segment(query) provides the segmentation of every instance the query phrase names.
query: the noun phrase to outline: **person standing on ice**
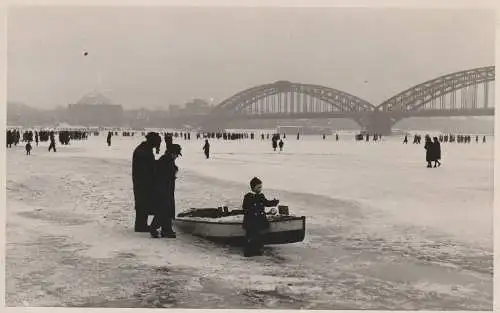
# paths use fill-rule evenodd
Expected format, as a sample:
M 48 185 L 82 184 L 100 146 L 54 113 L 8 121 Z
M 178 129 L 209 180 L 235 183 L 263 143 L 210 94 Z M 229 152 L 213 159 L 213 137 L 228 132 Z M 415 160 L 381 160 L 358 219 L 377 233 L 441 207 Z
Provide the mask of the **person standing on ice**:
M 39 140 L 39 135 L 37 131 L 35 131 L 35 138 L 36 146 L 38 146 Z
M 108 132 L 107 139 L 108 148 L 110 145 L 111 147 L 112 132 Z
M 165 153 L 156 163 L 155 199 L 157 203 L 153 220 L 150 227 L 150 233 L 152 238 L 164 237 L 171 238 L 176 238 L 176 234 L 173 229 L 172 224 L 175 219 L 175 182 L 178 169 L 174 161 L 180 156 L 182 156 L 180 144 L 172 144 Z
M 25 146 L 26 151 L 26 155 L 30 155 L 30 151 L 32 150 L 32 147 L 29 141 L 28 141 L 26 145 Z
M 280 139 L 279 144 L 280 152 L 284 151 L 283 150 L 284 143 L 283 140 Z
M 434 162 L 434 168 L 438 166 L 438 167 L 442 165 L 441 164 L 439 160 L 441 159 L 441 148 L 440 143 L 437 137 L 433 137 L 434 141 L 432 147 L 433 153 L 432 151 Z
M 483 143 L 486 143 L 486 136 L 483 136 Z
M 431 162 L 434 161 L 434 153 L 433 144 L 431 139 L 429 135 L 426 135 L 425 138 L 425 142 L 424 149 L 426 150 L 426 154 L 427 168 L 431 168 L 432 166 Z
M 135 148 L 132 159 L 132 176 L 136 215 L 135 218 L 135 232 L 149 232 L 150 230 L 147 224 L 147 216 L 155 213 L 153 204 L 155 199 L 154 185 L 155 181 L 155 157 L 152 149 L 158 147 L 161 143 L 161 138 L 158 133 L 150 132 L 146 136 L 146 141 L 144 141 Z
M 172 133 L 166 133 L 164 136 L 164 138 L 166 146 L 166 150 L 170 149 L 169 148 L 173 143 L 173 137 Z M 158 151 L 157 153 L 159 153 Z
M 244 196 L 242 207 L 244 212 L 243 225 L 243 229 L 245 229 L 245 235 L 246 241 L 244 249 L 244 256 L 249 257 L 262 254 L 262 249 L 263 245 L 261 235 L 262 237 L 262 231 L 270 227 L 266 216 L 265 207 L 273 207 L 279 205 L 279 200 L 275 199 L 269 201 L 262 193 L 262 181 L 255 176 L 250 182 L 251 191 Z
M 408 135 L 405 135 L 403 143 L 406 144 L 408 144 Z
M 208 158 L 209 160 L 210 147 L 210 145 L 207 138 L 205 141 L 204 147 L 203 145 L 203 150 L 207 160 Z
M 277 140 L 276 136 L 273 136 L 272 141 L 272 147 L 275 152 L 277 148 Z

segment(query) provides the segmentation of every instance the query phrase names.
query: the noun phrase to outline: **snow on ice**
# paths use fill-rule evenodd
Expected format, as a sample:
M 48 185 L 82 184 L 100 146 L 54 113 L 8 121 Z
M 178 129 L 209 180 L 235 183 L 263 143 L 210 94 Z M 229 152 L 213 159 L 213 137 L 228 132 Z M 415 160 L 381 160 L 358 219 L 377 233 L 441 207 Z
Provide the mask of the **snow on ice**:
M 219 141 L 211 140 L 212 159 L 205 160 L 202 150 L 203 140 L 173 140 L 183 146 L 183 156 L 177 162 L 180 168 L 176 197 L 178 211 L 192 207 L 227 205 L 231 208 L 239 208 L 250 179 L 255 175 L 263 180 L 266 196 L 279 198 L 294 214 L 307 216 L 307 234 L 304 243 L 268 247 L 264 256 L 245 260 L 239 250 L 180 234 L 176 240 L 151 240 L 148 235 L 133 233 L 133 199 L 130 173 L 132 150 L 143 139 L 138 134 L 134 137 L 113 137 L 112 147 L 106 147 L 105 135 L 59 147 L 57 153 L 48 153 L 46 143 L 34 148 L 31 156 L 25 156 L 22 146 L 7 150 L 7 282 L 6 303 L 10 306 L 83 306 L 122 307 L 370 309 L 492 310 L 493 236 L 493 139 L 485 144 L 443 144 L 443 166 L 436 169 L 426 169 L 424 145 L 402 145 L 400 137 L 386 137 L 379 143 L 355 142 L 352 134 L 343 134 L 339 142 L 314 136 L 286 139 L 283 153 L 272 151 L 270 140 Z

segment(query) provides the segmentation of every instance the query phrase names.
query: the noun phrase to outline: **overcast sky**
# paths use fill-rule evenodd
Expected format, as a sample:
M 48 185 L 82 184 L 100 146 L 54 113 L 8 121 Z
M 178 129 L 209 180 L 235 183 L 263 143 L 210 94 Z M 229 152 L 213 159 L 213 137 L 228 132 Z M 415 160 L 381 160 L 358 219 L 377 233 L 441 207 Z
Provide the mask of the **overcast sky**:
M 89 91 L 99 89 L 116 103 L 122 104 L 126 108 L 152 108 L 184 103 L 195 97 L 208 99 L 212 97 L 218 102 L 249 87 L 281 80 L 324 85 L 356 95 L 376 104 L 402 90 L 440 75 L 464 69 L 494 65 L 494 12 L 466 10 L 398 10 L 394 9 L 298 8 L 60 8 L 11 8 L 8 17 L 8 100 L 20 101 L 37 108 L 50 108 L 76 102 Z M 90 54 L 85 58 L 84 51 Z

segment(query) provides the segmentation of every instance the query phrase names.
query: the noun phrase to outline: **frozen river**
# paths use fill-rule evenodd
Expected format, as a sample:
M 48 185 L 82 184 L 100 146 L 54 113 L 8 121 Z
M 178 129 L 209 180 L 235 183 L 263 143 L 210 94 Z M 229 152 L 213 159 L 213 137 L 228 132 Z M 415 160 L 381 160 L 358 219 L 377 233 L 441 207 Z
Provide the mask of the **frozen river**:
M 59 148 L 58 153 L 48 153 L 46 142 L 26 157 L 21 146 L 7 151 L 7 284 L 6 303 L 10 306 L 68 306 L 234 308 L 374 309 L 438 309 L 492 310 L 493 236 L 493 139 L 485 144 L 442 144 L 443 166 L 436 169 L 426 169 L 423 145 L 401 144 L 400 138 L 386 138 L 380 143 L 355 142 L 351 136 L 344 135 L 338 143 L 331 138 L 323 142 L 320 137 L 288 138 L 282 153 L 273 152 L 269 140 L 230 142 L 211 140 L 212 159 L 204 160 L 201 140 L 173 140 L 183 145 L 183 156 L 177 162 L 180 169 L 176 196 L 177 208 L 226 205 L 238 208 L 252 176 L 262 178 L 267 198 L 279 198 L 293 213 L 308 216 L 306 241 L 297 244 L 269 247 L 264 256 L 245 260 L 237 249 L 219 246 L 180 234 L 177 240 L 151 240 L 148 235 L 133 233 L 133 199 L 130 173 L 132 151 L 142 138 L 132 137 L 114 137 L 112 147 L 106 147 L 105 135 Z

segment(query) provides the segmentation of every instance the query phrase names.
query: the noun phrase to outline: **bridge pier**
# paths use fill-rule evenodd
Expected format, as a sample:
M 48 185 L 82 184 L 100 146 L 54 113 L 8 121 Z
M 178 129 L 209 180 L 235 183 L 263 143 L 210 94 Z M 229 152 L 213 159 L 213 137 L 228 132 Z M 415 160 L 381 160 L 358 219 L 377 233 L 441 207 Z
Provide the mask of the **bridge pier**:
M 392 127 L 394 123 L 390 116 L 378 112 L 374 112 L 374 113 L 361 120 L 360 122 L 362 129 L 370 134 L 380 134 L 386 136 L 392 134 Z

